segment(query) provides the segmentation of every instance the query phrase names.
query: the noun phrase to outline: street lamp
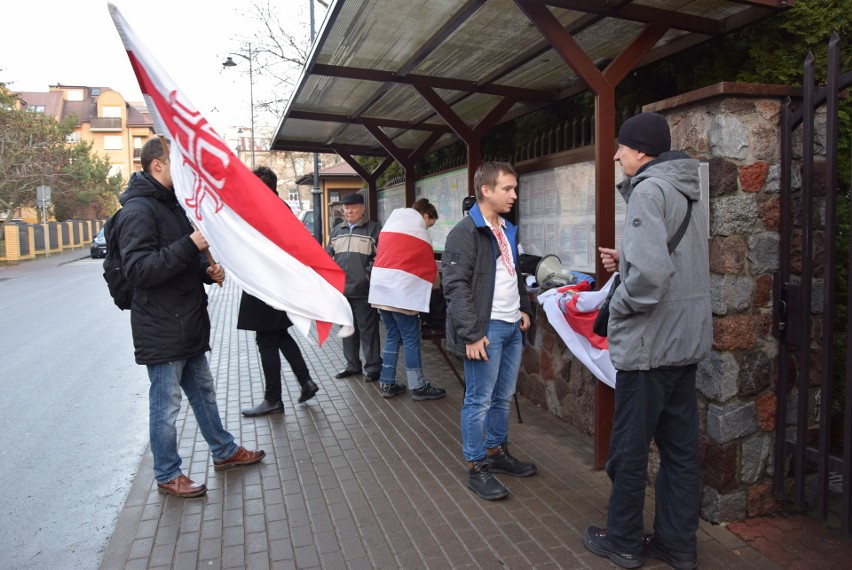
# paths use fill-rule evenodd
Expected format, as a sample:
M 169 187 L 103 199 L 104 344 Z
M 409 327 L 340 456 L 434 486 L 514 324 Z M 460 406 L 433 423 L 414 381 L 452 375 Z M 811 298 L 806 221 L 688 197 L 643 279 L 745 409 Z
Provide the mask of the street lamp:
M 323 241 L 322 212 L 322 192 L 319 186 L 319 161 L 318 152 L 313 152 L 313 181 L 314 185 L 312 190 L 313 202 L 314 228 L 314 237 L 321 245 Z M 310 0 L 310 34 L 312 43 L 315 39 L 314 14 L 314 2 Z
M 250 85 L 250 101 L 251 123 L 251 165 L 254 170 L 255 166 L 255 126 L 254 122 L 255 116 L 254 112 L 253 91 L 253 55 L 251 43 L 248 43 L 248 56 L 241 53 L 231 53 L 222 64 L 223 67 L 233 67 L 238 64 L 230 56 L 238 56 L 248 61 L 249 65 Z

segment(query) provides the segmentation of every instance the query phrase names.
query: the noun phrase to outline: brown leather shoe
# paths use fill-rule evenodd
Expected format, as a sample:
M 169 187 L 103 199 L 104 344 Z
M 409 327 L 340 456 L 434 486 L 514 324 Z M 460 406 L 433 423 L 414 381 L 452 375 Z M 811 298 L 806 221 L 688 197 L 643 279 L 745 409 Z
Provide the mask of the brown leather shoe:
M 207 493 L 207 488 L 205 484 L 196 484 L 186 476 L 182 474 L 172 480 L 163 484 L 158 484 L 158 491 L 162 494 L 170 494 L 182 498 L 189 498 L 202 496 Z
M 236 453 L 229 458 L 218 462 L 214 461 L 214 469 L 218 471 L 221 470 L 225 470 L 240 466 L 249 465 L 260 462 L 265 456 L 264 450 L 250 451 L 241 446 L 240 446 Z

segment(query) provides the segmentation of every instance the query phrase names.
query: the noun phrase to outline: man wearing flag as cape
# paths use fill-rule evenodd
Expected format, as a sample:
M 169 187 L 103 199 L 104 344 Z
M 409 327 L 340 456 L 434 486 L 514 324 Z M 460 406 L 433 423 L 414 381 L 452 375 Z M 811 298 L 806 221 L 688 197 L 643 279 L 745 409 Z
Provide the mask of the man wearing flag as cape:
M 231 152 L 145 49 L 117 9 L 110 3 L 109 10 L 129 56 L 160 139 L 148 140 L 142 151 L 143 172 L 135 173 L 120 201 L 127 206 L 116 227 L 123 271 L 134 290 L 131 319 L 137 363 L 147 366 L 151 385 L 149 393 L 149 425 L 155 473 L 159 491 L 182 497 L 196 497 L 206 493 L 206 485 L 194 483 L 181 472 L 175 424 L 180 409 L 181 389 L 186 393 L 202 433 L 212 452 L 216 470 L 257 463 L 266 454 L 244 449 L 222 425 L 205 352 L 209 350 L 210 325 L 204 282 L 223 282 L 225 266 L 234 280 L 246 291 L 275 308 L 287 311 L 296 327 L 307 337 L 312 321 L 316 321 L 320 345 L 328 336 L 332 322 L 341 325 L 340 336 L 352 333 L 352 314 L 342 292 L 345 276 L 292 213 Z M 208 243 L 214 247 L 223 265 L 203 259 Z

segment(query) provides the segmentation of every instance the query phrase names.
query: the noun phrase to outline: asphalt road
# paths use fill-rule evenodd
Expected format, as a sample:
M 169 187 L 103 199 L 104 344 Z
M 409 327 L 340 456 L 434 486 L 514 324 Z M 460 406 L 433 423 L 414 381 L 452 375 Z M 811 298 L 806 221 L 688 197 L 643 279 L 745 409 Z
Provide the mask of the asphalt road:
M 78 252 L 0 269 L 0 426 L 4 441 L 0 447 L 0 494 L 0 567 L 18 569 L 97 568 L 147 444 L 147 376 L 144 368 L 134 364 L 128 313 L 114 307 L 102 277 L 101 260 L 79 259 L 85 252 Z

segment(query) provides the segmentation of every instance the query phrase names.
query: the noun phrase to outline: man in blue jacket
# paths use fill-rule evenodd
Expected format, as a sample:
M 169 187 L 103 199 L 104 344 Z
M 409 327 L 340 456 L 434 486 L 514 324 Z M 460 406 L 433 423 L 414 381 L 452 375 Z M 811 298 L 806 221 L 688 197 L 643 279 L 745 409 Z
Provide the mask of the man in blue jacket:
M 461 418 L 463 453 L 468 465 L 468 487 L 486 501 L 506 497 L 508 491 L 491 473 L 499 473 L 523 477 L 536 473 L 536 465 L 519 461 L 507 452 L 510 400 L 515 391 L 522 353 L 522 333 L 529 328 L 531 310 L 525 284 L 518 266 L 517 228 L 500 215 L 509 213 L 517 197 L 517 173 L 508 163 L 490 162 L 482 165 L 474 175 L 476 203 L 465 218 L 454 227 L 447 237 L 442 260 L 442 282 L 447 303 L 446 341 L 448 350 L 464 359 L 466 389 Z
M 177 200 L 173 187 L 168 153 L 159 137 L 147 141 L 141 151 L 142 172 L 133 173 L 126 190 L 120 197 L 123 208 L 116 227 L 122 267 L 127 280 L 134 288 L 131 312 L 131 325 L 137 363 L 146 366 L 150 382 L 149 397 L 149 428 L 155 475 L 159 492 L 180 497 L 197 497 L 206 493 L 206 486 L 194 482 L 182 473 L 177 441 L 176 419 L 180 410 L 181 390 L 186 394 L 200 430 L 209 446 L 216 471 L 256 463 L 265 456 L 264 451 L 250 451 L 235 443 L 233 436 L 223 427 L 218 409 L 213 379 L 205 353 L 209 350 L 210 327 L 205 283 L 222 282 L 225 270 L 219 265 L 211 266 L 202 252 L 209 247 L 200 230 L 194 230 Z
M 665 117 L 655 113 L 643 113 L 625 121 L 618 134 L 619 147 L 614 159 L 620 162 L 626 178 L 617 188 L 628 204 L 621 251 L 600 248 L 604 266 L 612 270 L 619 261 L 621 282 L 610 302 L 609 351 L 616 370 L 615 409 L 607 469 L 612 483 L 606 528 L 588 527 L 583 540 L 588 549 L 624 568 L 637 568 L 643 565 L 642 555 L 659 559 L 680 570 L 697 568 L 697 534 L 700 498 L 697 403 L 695 390 L 697 363 L 709 353 L 712 343 L 712 318 L 710 304 L 707 220 L 698 202 L 700 195 L 698 162 L 678 151 L 670 151 L 671 137 Z M 660 451 L 660 469 L 656 478 L 654 534 L 644 535 L 643 518 L 649 447 L 653 437 Z

